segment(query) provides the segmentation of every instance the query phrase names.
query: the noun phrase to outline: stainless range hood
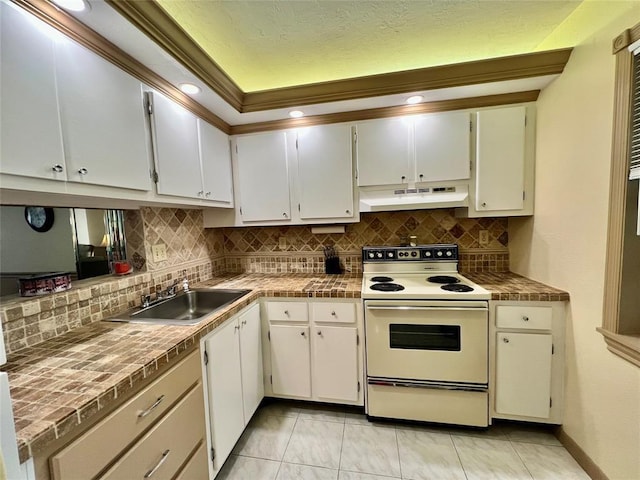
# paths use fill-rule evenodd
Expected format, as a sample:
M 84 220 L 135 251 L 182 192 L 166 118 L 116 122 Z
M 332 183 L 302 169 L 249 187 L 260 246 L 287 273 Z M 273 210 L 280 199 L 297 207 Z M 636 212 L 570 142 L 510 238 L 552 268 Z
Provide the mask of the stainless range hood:
M 440 186 L 421 188 L 391 189 L 360 189 L 360 212 L 390 211 L 424 209 L 468 207 L 468 185 L 457 185 L 455 186 Z

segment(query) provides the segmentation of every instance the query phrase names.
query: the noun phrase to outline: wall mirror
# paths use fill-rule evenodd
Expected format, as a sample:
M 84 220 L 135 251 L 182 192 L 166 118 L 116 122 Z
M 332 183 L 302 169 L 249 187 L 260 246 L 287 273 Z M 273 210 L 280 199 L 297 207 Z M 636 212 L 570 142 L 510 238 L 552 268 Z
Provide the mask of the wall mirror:
M 113 262 L 126 259 L 126 241 L 124 233 L 124 212 L 120 210 L 110 210 L 71 208 L 47 208 L 35 206 L 0 206 L 0 296 L 13 295 L 18 294 L 18 279 L 30 276 L 55 272 L 68 272 L 72 281 L 84 279 L 113 273 Z

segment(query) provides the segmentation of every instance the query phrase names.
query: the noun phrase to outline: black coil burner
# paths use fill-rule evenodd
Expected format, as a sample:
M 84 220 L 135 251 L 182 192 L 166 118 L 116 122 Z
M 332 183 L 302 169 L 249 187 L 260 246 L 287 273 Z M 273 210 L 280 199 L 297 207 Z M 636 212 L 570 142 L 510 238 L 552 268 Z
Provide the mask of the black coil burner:
M 461 281 L 457 278 L 452 276 L 443 275 L 440 275 L 436 276 L 431 276 L 427 278 L 427 281 L 431 283 L 442 284 L 453 284 L 458 283 Z
M 454 283 L 452 284 L 446 284 L 441 286 L 441 289 L 448 291 L 457 292 L 469 292 L 473 291 L 473 288 L 467 285 L 458 283 Z
M 381 291 L 386 292 L 392 292 L 404 290 L 404 286 L 398 284 L 392 283 L 377 283 L 370 286 L 371 290 Z
M 376 277 L 372 277 L 371 280 L 373 282 L 379 282 L 383 283 L 392 282 L 393 280 L 393 278 L 386 276 L 374 276 Z

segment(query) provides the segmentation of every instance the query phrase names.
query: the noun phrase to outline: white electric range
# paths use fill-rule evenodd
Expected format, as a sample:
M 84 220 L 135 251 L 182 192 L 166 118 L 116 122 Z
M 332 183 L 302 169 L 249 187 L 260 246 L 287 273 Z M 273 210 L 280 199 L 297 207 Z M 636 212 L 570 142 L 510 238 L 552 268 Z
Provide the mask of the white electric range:
M 457 273 L 459 253 L 457 244 L 437 244 L 411 247 L 363 247 L 363 279 L 362 296 L 364 303 L 367 382 L 366 411 L 369 416 L 479 426 L 488 426 L 488 302 L 491 293 Z

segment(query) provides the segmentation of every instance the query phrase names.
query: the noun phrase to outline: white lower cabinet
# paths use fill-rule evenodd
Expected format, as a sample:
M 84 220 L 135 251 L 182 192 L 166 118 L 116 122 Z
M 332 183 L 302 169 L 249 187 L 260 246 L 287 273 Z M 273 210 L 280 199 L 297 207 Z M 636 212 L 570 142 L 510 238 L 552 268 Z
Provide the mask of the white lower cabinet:
M 360 334 L 362 327 L 362 317 L 360 303 L 352 300 L 337 300 L 281 301 L 264 301 L 263 327 L 268 334 L 264 335 L 265 394 L 269 396 L 311 400 L 324 402 L 363 405 L 362 385 L 363 367 Z
M 208 407 L 208 419 L 212 452 L 212 473 L 214 477 L 221 468 L 264 396 L 262 366 L 260 322 L 260 307 L 255 304 L 229 320 L 209 335 L 201 340 L 205 359 L 206 394 Z
M 493 418 L 499 418 L 558 424 L 562 422 L 564 354 L 564 302 L 493 302 L 492 310 L 494 334 L 490 337 L 495 341 L 493 364 Z

